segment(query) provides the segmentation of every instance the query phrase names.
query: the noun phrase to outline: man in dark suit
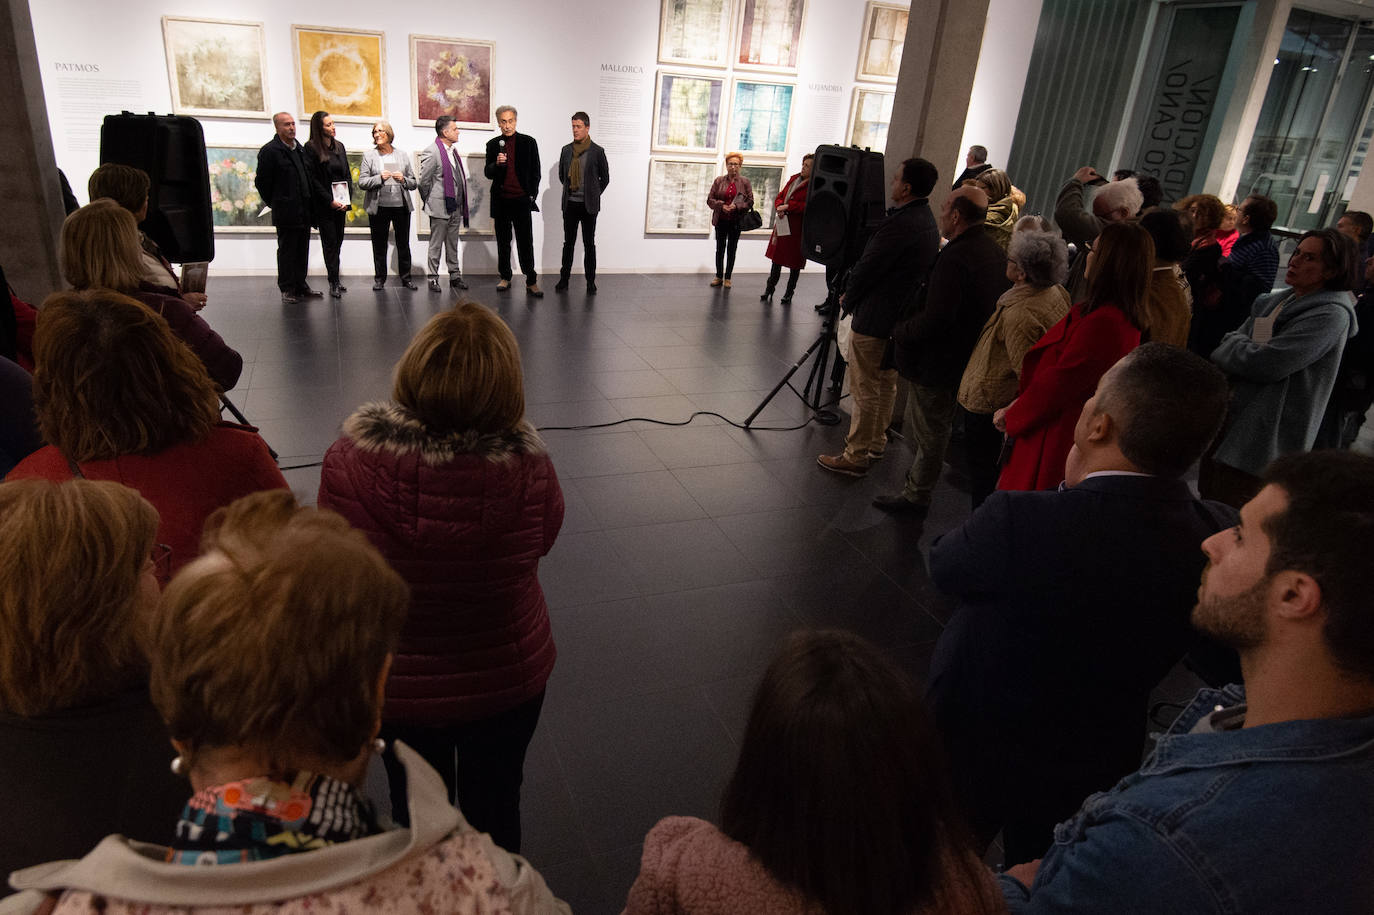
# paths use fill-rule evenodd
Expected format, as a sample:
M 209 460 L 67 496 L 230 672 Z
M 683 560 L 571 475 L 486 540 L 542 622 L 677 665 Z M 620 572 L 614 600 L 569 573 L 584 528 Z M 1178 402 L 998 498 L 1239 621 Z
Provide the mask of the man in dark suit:
M 509 291 L 513 274 L 511 262 L 511 234 L 513 229 L 521 269 L 525 276 L 528 295 L 541 299 L 544 294 L 537 284 L 532 235 L 532 213 L 538 211 L 536 200 L 541 176 L 537 142 L 533 138 L 516 131 L 518 113 L 514 107 L 503 104 L 496 111 L 500 135 L 489 140 L 486 146 L 485 176 L 492 180 L 491 198 L 491 213 L 494 219 L 498 253 L 499 291 Z
M 998 491 L 962 526 L 936 541 L 930 553 L 930 574 L 939 589 L 957 598 L 960 606 L 936 645 L 927 693 L 951 759 L 956 786 L 971 825 L 984 847 L 1002 828 L 1007 865 L 1038 858 L 1051 845 L 1054 825 L 1072 815 L 1086 797 L 1136 769 L 1143 751 L 1148 694 L 1194 641 L 1188 622 L 1204 560 L 1201 541 L 1236 522 L 1236 513 L 1226 505 L 1198 500 L 1180 477 L 1200 456 L 1220 427 L 1229 394 L 1224 376 L 1205 360 L 1178 347 L 1148 342 L 1107 371 L 1080 415 L 1066 469 L 1066 486 L 1057 491 Z
M 296 141 L 296 121 L 290 113 L 281 112 L 272 117 L 276 136 L 259 150 L 255 186 L 264 203 L 270 207 L 278 241 L 277 264 L 278 283 L 284 304 L 296 304 L 304 297 L 320 298 L 324 294 L 310 289 L 306 282 L 309 237 L 311 226 L 311 198 L 316 191 L 303 157 L 302 146 Z
M 966 167 L 953 184 L 952 189 L 956 190 L 962 186 L 965 181 L 976 177 L 983 172 L 992 168 L 991 164 L 987 162 L 988 156 L 988 150 L 979 144 L 970 147 L 966 155 Z
M 821 468 L 854 478 L 865 476 L 873 454 L 880 457 L 886 446 L 885 429 L 890 419 L 896 391 L 896 370 L 882 368 L 883 356 L 894 324 L 907 314 L 934 261 L 939 246 L 939 233 L 927 199 L 939 176 L 934 164 L 919 158 L 903 160 L 891 183 L 891 198 L 895 206 L 874 233 L 850 272 L 844 294 L 840 298 L 841 312 L 853 315 L 849 367 L 852 402 L 851 425 L 843 453 L 817 456 Z
M 598 291 L 595 283 L 596 265 L 595 230 L 601 195 L 609 183 L 609 168 L 604 149 L 589 138 L 589 115 L 579 110 L 571 116 L 573 142 L 564 146 L 560 154 L 558 174 L 562 189 L 562 206 L 564 237 L 560 276 L 554 291 L 562 292 L 568 289 L 578 228 L 581 227 L 584 249 L 584 271 L 587 295 L 593 295 Z
M 910 383 L 903 428 L 916 452 L 901 494 L 876 496 L 873 504 L 887 511 L 921 515 L 929 510 L 933 489 L 940 476 L 953 425 L 957 391 L 968 359 L 999 297 L 1011 286 L 1006 274 L 1006 252 L 983 230 L 989 199 L 980 187 L 959 187 L 946 198 L 939 216 L 940 231 L 949 241 L 937 257 L 916 314 L 892 328 L 897 372 Z

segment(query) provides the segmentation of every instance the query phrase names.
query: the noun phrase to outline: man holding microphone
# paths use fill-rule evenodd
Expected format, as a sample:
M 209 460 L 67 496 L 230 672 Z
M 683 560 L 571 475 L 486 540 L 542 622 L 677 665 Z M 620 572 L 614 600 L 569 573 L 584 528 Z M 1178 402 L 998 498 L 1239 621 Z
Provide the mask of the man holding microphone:
M 513 106 L 503 105 L 495 110 L 501 134 L 487 142 L 484 174 L 492 180 L 491 199 L 491 212 L 494 219 L 498 253 L 499 291 L 509 291 L 513 274 L 511 262 L 511 231 L 514 230 L 519 263 L 526 280 L 527 293 L 537 299 L 545 295 L 538 286 L 534 260 L 531 213 L 538 211 L 536 199 L 540 180 L 540 166 L 537 142 L 531 137 L 516 132 L 517 112 Z

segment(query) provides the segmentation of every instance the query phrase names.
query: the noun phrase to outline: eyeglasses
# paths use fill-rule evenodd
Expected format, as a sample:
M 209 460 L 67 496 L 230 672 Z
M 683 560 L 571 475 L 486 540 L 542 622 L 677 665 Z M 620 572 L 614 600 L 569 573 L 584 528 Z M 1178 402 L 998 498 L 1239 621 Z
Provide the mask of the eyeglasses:
M 159 543 L 155 543 L 151 549 L 147 561 L 152 564 L 155 576 L 160 585 L 165 585 L 171 578 L 171 559 L 172 549 L 170 545 Z

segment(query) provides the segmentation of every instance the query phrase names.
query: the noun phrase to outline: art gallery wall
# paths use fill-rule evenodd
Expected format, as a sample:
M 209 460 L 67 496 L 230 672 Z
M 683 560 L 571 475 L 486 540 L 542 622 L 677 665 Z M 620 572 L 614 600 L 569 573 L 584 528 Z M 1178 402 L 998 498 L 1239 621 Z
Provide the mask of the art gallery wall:
M 304 141 L 309 113 L 298 110 L 292 24 L 381 30 L 385 32 L 387 118 L 396 127 L 398 148 L 413 150 L 433 141 L 433 130 L 410 124 L 409 34 L 416 33 L 495 41 L 495 97 L 520 109 L 519 129 L 539 140 L 545 176 L 536 217 L 536 252 L 542 273 L 556 272 L 561 248 L 561 222 L 555 168 L 559 148 L 569 141 L 568 117 L 580 108 L 592 115 L 592 137 L 607 148 L 612 176 L 597 229 L 601 272 L 712 272 L 713 243 L 705 236 L 645 235 L 644 228 L 660 5 L 650 0 L 618 5 L 611 16 L 592 5 L 540 0 L 505 0 L 499 3 L 423 3 L 389 6 L 370 0 L 332 0 L 328 5 L 302 0 L 127 0 L 116 5 L 98 0 L 33 0 L 31 9 L 57 159 L 84 203 L 86 178 L 98 162 L 99 128 L 103 115 L 121 110 L 168 113 L 172 110 L 161 24 L 163 14 L 257 21 L 265 23 L 269 107 L 294 111 Z M 802 153 L 822 143 L 843 143 L 852 96 L 866 0 L 809 0 L 805 19 L 786 173 L 797 171 Z M 1007 47 L 1010 35 L 1020 40 L 1027 60 L 1036 27 L 1018 0 L 993 0 L 985 46 L 997 44 L 996 60 L 980 64 L 969 122 L 992 125 L 972 141 L 1003 149 L 1010 147 L 1025 69 Z M 270 235 L 217 235 L 214 271 L 223 274 L 271 274 L 275 268 L 275 239 Z M 202 118 L 207 144 L 260 146 L 273 136 L 268 121 Z M 342 257 L 345 274 L 371 275 L 370 241 L 363 233 L 346 237 Z M 464 271 L 495 273 L 495 242 L 489 237 L 464 242 Z M 764 271 L 766 237 L 747 237 L 741 241 L 737 271 Z M 339 124 L 338 137 L 353 152 L 370 147 L 368 124 Z M 458 143 L 464 152 L 480 152 L 493 131 L 465 130 Z M 312 244 L 311 272 L 323 272 L 318 244 Z M 424 239 L 411 239 L 417 264 L 423 264 Z M 990 139 L 999 130 L 1006 140 Z

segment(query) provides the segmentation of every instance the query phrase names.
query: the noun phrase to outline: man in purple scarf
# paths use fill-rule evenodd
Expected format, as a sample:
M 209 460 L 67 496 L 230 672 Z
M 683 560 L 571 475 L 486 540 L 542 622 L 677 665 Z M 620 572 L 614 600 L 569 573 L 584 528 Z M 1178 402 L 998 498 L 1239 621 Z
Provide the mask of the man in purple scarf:
M 438 272 L 441 248 L 448 267 L 450 287 L 465 290 L 469 287 L 462 278 L 458 255 L 458 241 L 460 229 L 469 225 L 469 213 L 466 176 L 461 157 L 456 148 L 459 131 L 456 121 L 447 114 L 435 120 L 436 142 L 420 152 L 418 185 L 424 211 L 429 218 L 431 231 L 428 250 L 429 291 L 440 291 Z

